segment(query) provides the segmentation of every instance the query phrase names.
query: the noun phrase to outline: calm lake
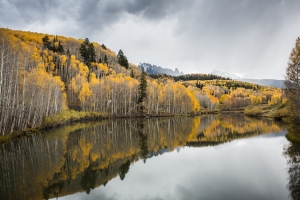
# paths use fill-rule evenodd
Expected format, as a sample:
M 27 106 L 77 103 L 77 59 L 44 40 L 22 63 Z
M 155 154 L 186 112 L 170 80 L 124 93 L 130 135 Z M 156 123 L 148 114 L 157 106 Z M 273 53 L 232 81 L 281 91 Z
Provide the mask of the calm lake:
M 198 117 L 154 118 L 141 120 L 133 119 L 125 119 L 88 123 L 81 123 L 65 126 L 46 132 L 22 138 L 4 145 L 0 146 L 0 199 L 48 199 L 57 198 L 61 200 L 118 199 L 185 199 L 189 200 L 198 199 L 280 199 L 298 199 L 300 195 L 299 187 L 300 183 L 300 147 L 291 144 L 285 139 L 286 130 L 282 123 L 266 119 L 249 118 L 242 115 L 209 115 Z

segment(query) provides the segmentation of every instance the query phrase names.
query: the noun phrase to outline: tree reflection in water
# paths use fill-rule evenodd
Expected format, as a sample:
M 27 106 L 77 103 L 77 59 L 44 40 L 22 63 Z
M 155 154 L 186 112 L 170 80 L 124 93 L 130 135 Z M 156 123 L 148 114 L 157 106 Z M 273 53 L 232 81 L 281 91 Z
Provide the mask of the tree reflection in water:
M 129 160 L 127 162 L 120 166 L 119 171 L 118 173 L 121 180 L 124 180 L 125 176 L 128 172 L 130 167 L 130 163 L 131 164 Z
M 85 190 L 87 194 L 89 194 L 91 190 L 95 188 L 96 184 L 97 174 L 96 175 L 96 170 L 93 170 L 92 164 L 90 164 L 90 166 L 86 169 L 82 178 L 80 182 L 80 184 L 83 190 Z
M 287 188 L 289 189 L 290 193 L 290 197 L 295 200 L 299 200 L 300 198 L 300 144 L 294 144 L 291 143 L 285 148 L 284 153 L 285 157 L 286 155 L 288 167 L 287 170 L 289 176 L 288 179 L 288 183 Z
M 139 121 L 138 124 L 138 134 L 140 138 L 140 155 L 143 160 L 144 163 L 146 163 L 146 160 L 149 153 L 147 142 L 147 138 L 148 139 L 146 132 L 145 134 L 144 131 L 145 133 L 144 126 L 143 122 Z
M 130 168 L 130 164 L 142 159 L 145 164 L 146 159 L 174 150 L 178 147 L 185 146 L 199 146 L 216 145 L 239 138 L 251 137 L 261 134 L 284 130 L 280 124 L 264 119 L 252 119 L 239 115 L 221 116 L 183 117 L 158 119 L 132 120 L 124 119 L 93 123 L 81 123 L 74 125 L 64 126 L 48 133 L 37 134 L 30 137 L 25 137 L 0 147 L 0 158 L 1 162 L 0 169 L 0 199 L 48 199 L 73 194 L 79 192 L 85 192 L 89 194 L 91 190 L 100 186 L 105 186 L 109 181 L 117 176 L 123 181 Z M 297 186 L 296 177 L 291 184 L 292 188 Z M 291 175 L 297 165 L 291 165 Z M 289 147 L 286 152 L 290 152 Z

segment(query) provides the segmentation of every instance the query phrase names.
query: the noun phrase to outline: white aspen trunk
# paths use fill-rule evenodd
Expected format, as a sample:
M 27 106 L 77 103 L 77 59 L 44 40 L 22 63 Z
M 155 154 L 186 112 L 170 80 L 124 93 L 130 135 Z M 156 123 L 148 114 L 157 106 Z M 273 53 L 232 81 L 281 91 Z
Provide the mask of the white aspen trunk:
M 25 86 L 26 82 L 24 81 L 26 80 L 25 78 L 26 70 L 25 70 L 27 62 L 27 54 L 25 54 L 24 59 L 24 68 L 23 81 L 22 96 L 22 106 L 21 115 L 22 117 L 19 118 L 19 120 L 22 120 L 24 115 L 25 118 L 25 92 L 26 86 L 25 88 L 26 84 Z M 19 125 L 21 122 L 22 121 L 19 121 Z
M 48 98 L 46 112 L 46 116 L 50 115 L 49 114 L 50 101 L 51 95 L 51 90 L 52 78 L 52 74 L 50 77 L 50 81 L 48 89 Z
M 128 112 L 130 112 L 131 108 L 131 86 L 130 88 L 129 101 L 129 108 Z
M 52 114 L 56 114 L 58 110 L 57 102 L 58 96 L 58 89 L 59 88 L 55 87 L 54 96 L 54 113 Z M 62 99 L 61 100 L 62 102 Z
M 18 108 L 16 104 L 16 95 L 18 93 L 17 89 L 18 83 L 18 76 L 19 68 L 19 64 L 18 60 L 16 64 L 17 66 L 15 80 L 14 91 L 13 98 L 12 107 L 11 105 L 12 111 L 12 115 L 13 121 L 12 121 L 10 133 L 14 132 L 13 131 L 15 122 L 17 115 L 19 115 L 19 112 L 15 112 L 19 110 L 15 110 Z M 17 102 L 18 105 L 20 103 L 18 102 Z
M 112 90 L 111 99 L 111 103 L 110 101 L 111 109 L 111 116 L 113 113 L 113 102 L 114 104 L 113 99 L 113 92 Z
M 175 102 L 176 96 L 174 92 L 173 97 L 174 97 L 173 100 L 173 110 L 172 108 L 173 111 L 171 112 L 175 113 Z
M 26 122 L 24 125 L 26 125 L 24 127 L 29 125 L 31 116 L 32 114 L 31 115 L 32 109 L 33 100 L 35 92 L 35 91 L 34 89 L 31 96 L 31 100 L 29 108 L 28 115 Z
M 168 112 L 169 114 L 170 112 L 170 100 L 171 102 L 170 91 L 168 94 L 168 110 L 167 108 Z
M 1 102 L 2 96 L 2 92 L 3 78 L 4 62 L 4 39 L 2 39 L 3 43 L 2 41 L 3 45 L 3 50 L 1 52 L 1 57 L 0 72 L 0 104 Z
M 156 110 L 156 114 L 158 114 L 159 102 L 159 95 L 157 95 L 157 99 Z
M 154 87 L 152 93 L 152 98 L 151 109 L 152 113 L 154 111 L 154 107 L 155 103 L 154 105 L 155 99 L 155 92 Z

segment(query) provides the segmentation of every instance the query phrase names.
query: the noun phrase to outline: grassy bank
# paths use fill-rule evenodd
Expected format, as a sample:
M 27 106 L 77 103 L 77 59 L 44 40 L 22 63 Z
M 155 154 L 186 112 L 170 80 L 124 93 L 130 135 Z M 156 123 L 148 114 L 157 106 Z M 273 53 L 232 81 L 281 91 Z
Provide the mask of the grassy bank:
M 246 107 L 244 111 L 244 114 L 248 116 L 257 117 L 265 117 L 277 119 L 283 119 L 288 116 L 288 111 L 286 105 L 284 104 L 269 105 L 265 104 L 260 104 L 256 105 L 251 105 Z
M 286 135 L 286 137 L 290 142 L 300 144 L 300 136 L 293 133 L 288 132 Z
M 219 112 L 219 110 L 215 109 L 201 108 L 200 113 L 201 114 L 218 114 Z
M 33 128 L 28 128 L 24 130 L 14 132 L 11 134 L 3 136 L 0 136 L 0 144 L 5 143 L 15 138 L 24 136 L 36 133 L 40 130 L 50 129 L 56 127 L 69 124 L 75 122 L 89 122 L 98 120 L 119 118 L 137 118 L 160 117 L 171 117 L 182 116 L 184 115 L 178 115 L 165 113 L 153 114 L 149 115 L 145 112 L 135 115 L 131 115 L 126 116 L 122 115 L 115 115 L 111 116 L 106 113 L 98 112 L 85 112 L 72 110 L 67 110 L 63 111 L 60 113 L 55 115 L 51 115 L 45 118 L 41 126 Z M 191 114 L 185 114 L 184 116 L 191 116 Z
M 43 123 L 41 126 L 32 128 L 28 128 L 24 130 L 20 131 L 16 131 L 9 135 L 1 136 L 0 137 L 0 144 L 5 143 L 15 138 L 31 134 L 36 132 L 42 129 L 46 129 L 51 128 L 62 125 L 68 124 L 73 122 L 86 121 L 91 121 L 96 120 L 107 119 L 109 114 L 97 112 L 81 112 L 73 110 L 65 110 L 60 113 L 55 115 L 51 115 L 45 118 Z
M 42 128 L 46 128 L 53 127 L 65 124 L 72 122 L 82 121 L 103 119 L 107 119 L 108 118 L 108 114 L 107 113 L 95 112 L 81 112 L 73 110 L 65 110 L 58 114 L 49 116 L 45 118 L 43 125 L 42 123 Z
M 200 113 L 196 114 L 197 113 L 191 114 L 179 115 L 163 113 L 157 114 L 153 114 L 149 115 L 144 112 L 139 115 L 127 116 L 119 115 L 121 116 L 110 116 L 106 113 L 94 112 L 81 112 L 73 110 L 66 110 L 58 114 L 49 116 L 45 118 L 43 123 L 40 127 L 30 128 L 22 131 L 16 132 L 12 134 L 4 136 L 0 136 L 0 143 L 4 143 L 14 138 L 23 136 L 37 132 L 42 129 L 48 129 L 59 126 L 75 122 L 86 121 L 92 121 L 105 119 L 112 118 L 124 118 L 128 117 L 133 118 L 163 117 L 188 116 L 202 114 L 207 114 L 230 113 L 243 113 L 246 115 L 256 117 L 263 117 L 276 118 L 281 119 L 287 115 L 287 110 L 285 106 L 281 104 L 272 106 L 264 104 L 259 105 L 252 105 L 245 108 L 229 110 L 206 109 L 204 108 L 201 109 Z
M 8 142 L 11 138 L 11 136 L 0 136 L 0 144 Z

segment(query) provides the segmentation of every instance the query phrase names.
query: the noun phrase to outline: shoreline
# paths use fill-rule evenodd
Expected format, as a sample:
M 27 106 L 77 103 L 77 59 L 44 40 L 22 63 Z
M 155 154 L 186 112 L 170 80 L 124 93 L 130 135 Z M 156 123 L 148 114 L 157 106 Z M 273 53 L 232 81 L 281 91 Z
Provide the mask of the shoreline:
M 86 112 L 81 112 L 73 110 L 67 110 L 60 113 L 52 116 L 48 116 L 45 120 L 42 125 L 34 128 L 27 128 L 21 131 L 16 131 L 10 134 L 11 135 L 0 136 L 0 145 L 5 143 L 18 138 L 34 134 L 41 130 L 49 130 L 53 129 L 57 127 L 71 124 L 79 122 L 87 122 L 100 121 L 110 119 L 126 119 L 131 118 L 136 119 L 159 118 L 173 117 L 184 116 L 198 116 L 210 114 L 216 115 L 221 114 L 242 114 L 246 116 L 258 118 L 268 118 L 276 120 L 284 120 L 281 118 L 273 117 L 269 115 L 248 115 L 244 113 L 245 108 L 239 108 L 241 109 L 225 110 L 220 110 L 214 109 L 216 110 L 205 109 L 196 114 L 167 114 L 163 113 L 155 114 L 151 114 L 143 113 L 139 115 L 111 115 L 111 116 L 106 113 Z M 299 141 L 300 144 L 300 138 Z
M 75 115 L 79 113 L 84 115 L 76 118 L 75 119 L 72 115 L 71 117 L 66 119 L 60 120 L 60 116 L 64 114 L 63 112 L 56 115 L 51 116 L 49 117 L 55 119 L 51 122 L 47 122 L 48 119 L 45 120 L 42 125 L 32 128 L 27 128 L 23 130 L 19 131 L 16 131 L 8 135 L 0 136 L 0 145 L 15 139 L 37 133 L 38 131 L 45 130 L 49 130 L 62 126 L 80 122 L 90 122 L 107 120 L 116 119 L 126 119 L 130 118 L 137 119 L 158 118 L 176 117 L 181 116 L 193 116 L 189 114 L 151 114 L 149 114 L 143 113 L 139 115 L 127 115 L 129 116 L 121 115 L 113 115 L 111 116 L 106 113 L 88 113 L 71 110 L 67 110 L 74 113 L 75 111 Z M 59 121 L 56 120 L 58 119 Z

